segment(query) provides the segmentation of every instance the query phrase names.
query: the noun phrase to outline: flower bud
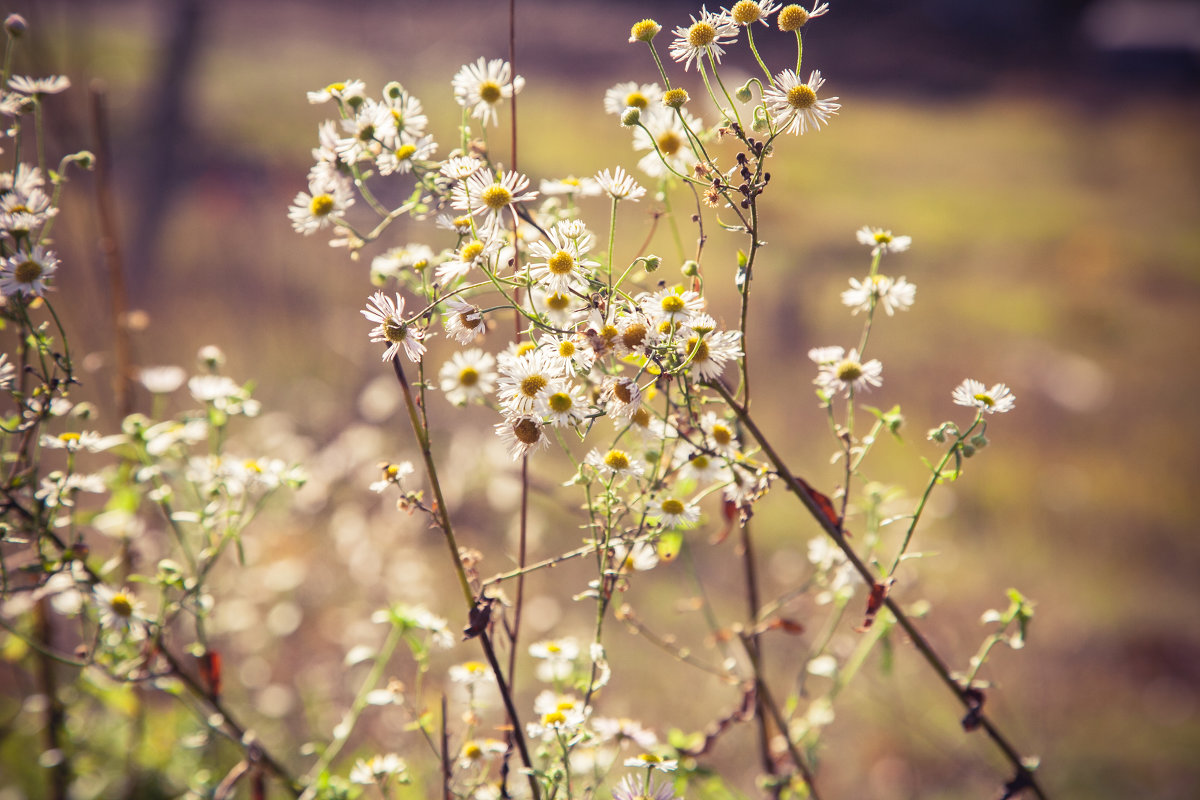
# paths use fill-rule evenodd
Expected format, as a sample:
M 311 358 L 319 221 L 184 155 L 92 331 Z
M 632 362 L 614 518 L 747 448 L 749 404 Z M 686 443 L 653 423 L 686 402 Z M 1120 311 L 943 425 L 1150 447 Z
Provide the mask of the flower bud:
M 636 126 L 640 120 L 640 109 L 634 106 L 630 106 L 625 109 L 621 118 L 621 124 L 626 127 Z
M 661 265 L 661 258 L 655 255 L 650 255 L 643 258 L 643 260 L 645 269 L 647 273 L 651 273 L 657 270 Z
M 76 164 L 83 169 L 90 170 L 95 166 L 95 156 L 91 151 L 83 150 L 69 156 L 68 159 Z
M 938 443 L 944 443 L 946 439 L 946 434 L 944 428 L 941 427 L 930 430 L 927 434 L 927 438 Z
M 965 442 L 960 445 L 960 450 L 965 458 L 969 458 L 976 454 L 976 449 L 970 442 Z
M 225 355 L 221 349 L 213 345 L 208 345 L 201 348 L 198 353 L 197 358 L 200 365 L 214 372 L 224 365 L 226 359 Z
M 27 30 L 27 23 L 24 17 L 18 14 L 14 13 L 7 16 L 4 23 L 5 30 L 12 39 L 20 38 Z
M 655 21 L 651 19 L 643 19 L 632 26 L 629 41 L 630 43 L 640 41 L 648 43 L 661 31 L 661 26 Z
M 688 102 L 689 98 L 688 93 L 683 88 L 673 88 L 664 93 L 662 101 L 664 106 L 675 109 L 679 109 Z
M 687 260 L 680 268 L 681 273 L 686 277 L 696 277 L 699 273 L 699 264 L 693 260 Z
M 741 86 L 737 88 L 734 94 L 735 98 L 740 102 L 749 102 L 752 98 L 752 94 L 751 87 L 753 83 L 752 79 Z
M 977 449 L 982 449 L 988 445 L 989 441 L 984 434 L 980 433 L 972 437 L 968 442 Z
M 391 81 L 384 86 L 383 90 L 383 94 L 385 98 L 393 100 L 398 99 L 404 92 L 403 86 L 398 81 Z

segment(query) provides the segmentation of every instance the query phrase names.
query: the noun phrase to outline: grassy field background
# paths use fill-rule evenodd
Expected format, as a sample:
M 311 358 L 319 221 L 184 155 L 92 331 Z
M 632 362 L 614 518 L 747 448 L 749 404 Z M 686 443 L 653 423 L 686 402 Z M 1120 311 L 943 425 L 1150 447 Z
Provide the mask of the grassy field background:
M 880 449 L 877 478 L 917 491 L 916 456 L 934 454 L 922 433 L 953 414 L 949 391 L 966 376 L 1009 383 L 1018 399 L 1016 412 L 992 421 L 990 446 L 940 498 L 919 548 L 935 555 L 902 572 L 898 597 L 930 600 L 929 635 L 950 659 L 963 666 L 984 635 L 977 619 L 1014 585 L 1039 604 L 1027 649 L 994 657 L 989 711 L 1022 747 L 1043 757 L 1045 784 L 1060 798 L 1193 798 L 1200 789 L 1200 640 L 1196 490 L 1200 345 L 1200 110 L 1192 98 L 1129 91 L 1107 103 L 1088 102 L 1089 91 L 1023 90 L 1019 79 L 984 94 L 947 98 L 843 84 L 827 75 L 844 108 L 828 129 L 793 144 L 773 162 L 764 256 L 755 279 L 750 350 L 760 379 L 755 402 L 767 428 L 810 482 L 833 488 L 830 440 L 811 391 L 808 348 L 854 339 L 859 326 L 837 302 L 846 280 L 867 268 L 853 231 L 866 223 L 913 235 L 913 250 L 884 263 L 919 286 L 914 309 L 880 324 L 874 355 L 884 361 L 886 382 L 871 404 L 905 407 L 905 442 Z M 507 53 L 502 4 L 467 4 L 451 23 L 447 4 L 364 5 L 351 11 L 304 4 L 230 3 L 215 5 L 189 103 L 184 180 L 170 207 L 158 252 L 133 277 L 132 294 L 151 320 L 136 342 L 141 363 L 188 363 L 199 345 L 217 343 L 230 355 L 230 375 L 258 380 L 260 400 L 287 415 L 275 421 L 325 456 L 347 427 L 364 423 L 360 397 L 384 374 L 358 311 L 369 290 L 364 265 L 290 231 L 284 211 L 303 179 L 323 110 L 306 104 L 303 91 L 356 75 L 373 91 L 398 78 L 426 103 L 434 130 L 449 131 L 457 118 L 447 86 L 461 62 Z M 822 773 L 830 797 L 916 798 L 986 797 L 1006 777 L 985 740 L 961 733 L 956 707 L 903 643 L 890 676 L 872 669 L 847 692 L 825 749 Z M 590 4 L 523 4 L 518 55 L 529 87 L 519 96 L 520 169 L 538 179 L 635 164 L 624 132 L 600 112 L 603 89 L 619 80 L 654 78 L 648 56 L 624 42 L 633 11 Z M 16 70 L 68 71 L 77 85 L 50 108 L 73 106 L 77 126 L 56 131 L 66 149 L 81 147 L 83 88 L 92 77 L 108 83 L 119 178 L 137 171 L 136 126 L 163 40 L 157 3 L 36 4 L 37 61 Z M 345 584 L 320 573 L 340 519 L 331 499 L 325 526 L 296 531 L 271 521 L 256 551 L 268 566 L 286 560 L 304 579 L 287 590 L 305 620 L 293 633 L 254 646 L 300 697 L 336 672 L 347 612 L 403 594 L 451 612 L 439 551 L 398 586 L 395 572 Z M 88 388 L 102 400 L 111 365 L 91 195 L 73 191 L 56 234 L 65 258 L 57 297 L 72 310 L 77 339 L 95 348 Z M 704 725 L 689 700 L 669 692 L 677 665 L 639 671 L 642 642 L 620 645 L 631 664 L 610 695 L 614 704 L 688 729 Z M 470 544 L 489 552 L 500 570 L 508 520 L 470 500 L 474 491 L 501 498 L 512 484 L 502 465 L 481 458 L 456 487 Z M 785 591 L 809 531 L 783 496 L 768 499 L 754 522 L 767 554 L 769 590 Z M 714 234 L 704 258 L 718 318 L 736 319 L 730 266 L 737 243 Z M 434 416 L 457 452 L 489 448 L 486 411 L 464 418 L 438 406 Z M 375 419 L 388 438 L 363 444 L 362 461 L 415 455 L 402 418 Z M 558 505 L 538 503 L 542 554 L 569 548 L 574 532 L 554 533 Z M 700 571 L 719 588 L 731 550 L 697 539 Z M 264 736 L 285 743 L 302 703 L 257 719 Z M 548 599 L 568 570 L 532 582 L 548 621 L 575 612 Z M 629 600 L 677 627 L 688 625 L 666 598 L 634 592 Z M 131 179 L 116 212 L 129 225 L 141 211 Z M 734 748 L 715 754 L 718 765 L 737 771 L 748 755 Z M 425 551 L 416 527 L 399 535 L 413 560 Z M 639 241 L 648 219 L 630 214 L 629 242 Z M 0 747 L 9 765 L 25 748 L 10 737 Z M 794 651 L 782 644 L 776 655 L 781 678 Z M 252 707 L 262 692 L 230 687 Z M 604 229 L 607 209 L 597 203 L 591 225 Z M 805 64 L 821 66 L 819 37 Z M 309 709 L 312 725 L 338 712 Z M 368 522 L 402 525 L 378 513 Z

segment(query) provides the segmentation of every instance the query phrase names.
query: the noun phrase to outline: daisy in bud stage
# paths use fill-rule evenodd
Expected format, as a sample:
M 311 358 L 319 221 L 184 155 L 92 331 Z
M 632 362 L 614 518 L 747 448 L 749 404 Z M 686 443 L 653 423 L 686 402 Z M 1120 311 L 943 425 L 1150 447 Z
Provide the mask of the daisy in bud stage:
M 721 45 L 731 43 L 737 38 L 738 25 L 723 11 L 713 14 L 702 8 L 699 19 L 692 15 L 692 24 L 688 27 L 677 27 L 674 32 L 676 37 L 670 47 L 670 55 L 673 60 L 684 63 L 685 71 L 689 69 L 694 58 L 700 69 L 702 56 L 707 55 L 719 63 L 724 51 Z
M 497 374 L 494 370 L 495 360 L 493 356 L 476 347 L 465 351 L 454 353 L 439 371 L 440 387 L 451 404 L 458 406 L 463 406 L 471 402 L 482 402 L 486 396 L 495 390 Z
M 976 408 L 988 414 L 997 413 L 1005 413 L 1015 408 L 1015 397 L 1005 384 L 999 383 L 987 388 L 982 382 L 972 379 L 966 379 L 953 392 L 953 401 L 959 405 Z
M 802 83 L 796 71 L 788 69 L 775 76 L 772 86 L 764 91 L 763 98 L 773 119 L 773 123 L 785 132 L 802 135 L 807 129 L 816 130 L 840 109 L 837 97 L 824 100 L 818 99 L 817 93 L 824 81 L 819 71 L 812 71 L 807 83 Z
M 369 333 L 372 342 L 386 342 L 388 346 L 382 356 L 382 361 L 390 361 L 402 348 L 409 360 L 415 363 L 420 361 L 426 349 L 421 342 L 422 334 L 403 320 L 404 298 L 397 293 L 395 303 L 382 292 L 376 292 L 368 301 L 366 309 L 360 312 L 370 321 L 378 324 Z
M 856 237 L 859 243 L 872 248 L 872 255 L 894 252 L 902 252 L 908 250 L 911 244 L 911 236 L 894 236 L 890 230 L 865 226 L 856 232 Z
M 852 349 L 847 355 L 841 347 L 824 347 L 811 349 L 808 356 L 819 366 L 818 377 L 813 381 L 831 397 L 841 392 L 857 392 L 880 386 L 882 382 L 882 363 L 875 359 L 862 364 L 856 349 Z
M 850 283 L 851 288 L 843 292 L 841 296 L 843 304 L 851 308 L 853 314 L 863 311 L 869 311 L 873 305 L 881 306 L 890 317 L 897 310 L 907 310 L 914 302 L 916 287 L 903 277 L 896 279 L 881 275 L 867 276 L 861 281 L 851 278 Z
M 780 3 L 775 0 L 766 0 L 766 2 L 756 2 L 752 0 L 741 0 L 733 5 L 729 13 L 732 20 L 740 26 L 748 26 L 757 21 L 764 25 L 769 25 L 767 18 L 780 8 Z
M 655 20 L 649 19 L 643 19 L 631 27 L 631 33 L 628 41 L 632 43 L 640 41 L 648 43 L 661 31 L 661 26 Z
M 481 56 L 475 63 L 464 65 L 455 76 L 452 82 L 456 101 L 461 106 L 470 110 L 471 116 L 481 120 L 485 125 L 498 123 L 497 107 L 501 100 L 510 98 L 522 89 L 525 80 L 521 77 L 511 78 L 511 65 L 502 59 L 487 61 Z

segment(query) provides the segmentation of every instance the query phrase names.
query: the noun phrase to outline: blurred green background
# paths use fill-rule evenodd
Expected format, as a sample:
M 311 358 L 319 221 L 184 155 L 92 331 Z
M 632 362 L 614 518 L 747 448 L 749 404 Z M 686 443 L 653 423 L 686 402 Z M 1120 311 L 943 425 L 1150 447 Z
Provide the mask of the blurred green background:
M 836 4 L 806 38 L 805 69 L 820 68 L 844 107 L 827 129 L 788 145 L 772 165 L 766 247 L 756 275 L 749 349 L 757 368 L 756 409 L 798 470 L 817 486 L 836 486 L 831 440 L 812 393 L 808 348 L 857 340 L 859 323 L 837 301 L 848 277 L 864 275 L 868 261 L 853 232 L 866 223 L 913 236 L 912 251 L 886 259 L 883 269 L 918 284 L 916 307 L 879 323 L 871 346 L 885 366 L 885 386 L 868 402 L 906 409 L 905 443 L 880 447 L 876 477 L 917 492 L 916 455 L 933 456 L 923 432 L 956 414 L 949 391 L 966 376 L 1010 385 L 1017 411 L 991 421 L 992 446 L 968 464 L 965 480 L 938 490 L 937 514 L 920 533 L 919 549 L 934 555 L 902 571 L 897 597 L 932 601 L 928 635 L 950 661 L 963 667 L 985 634 L 978 617 L 1014 585 L 1038 603 L 1028 648 L 995 654 L 988 710 L 1023 750 L 1042 756 L 1044 785 L 1057 797 L 1190 799 L 1200 793 L 1200 555 L 1195 513 L 1200 349 L 1200 155 L 1197 54 L 1168 35 L 1197 24 L 1183 4 L 1087 3 L 1012 3 L 970 13 L 962 3 Z M 496 2 L 34 2 L 9 6 L 29 17 L 31 32 L 18 74 L 69 73 L 74 88 L 50 101 L 52 153 L 95 146 L 86 110 L 89 81 L 104 82 L 125 267 L 133 306 L 149 314 L 135 341 L 137 363 L 190 363 L 199 345 L 215 343 L 229 354 L 231 376 L 258 380 L 258 396 L 319 449 L 367 417 L 391 438 L 370 444 L 394 459 L 415 454 L 402 419 L 364 412 L 360 397 L 384 373 L 358 311 L 369 290 L 366 265 L 290 231 L 285 209 L 303 182 L 318 123 L 330 109 L 308 105 L 303 92 L 349 77 L 363 78 L 373 93 L 395 78 L 422 99 L 442 142 L 457 120 L 448 80 L 463 62 L 507 55 L 507 4 Z M 652 15 L 669 29 L 689 21 L 690 5 L 517 1 L 517 71 L 528 79 L 519 100 L 520 168 L 536 180 L 636 164 L 626 133 L 601 111 L 602 91 L 618 81 L 656 79 L 648 54 L 626 42 L 630 23 Z M 820 767 L 828 797 L 990 797 L 1007 775 L 985 739 L 961 733 L 956 706 L 905 644 L 890 676 L 871 669 L 842 700 Z M 64 261 L 57 290 L 89 352 L 85 381 L 103 404 L 112 374 L 111 328 L 90 182 L 74 181 L 55 232 Z M 436 560 L 409 586 L 328 586 L 312 577 L 330 532 L 315 527 L 280 539 L 311 585 L 292 586 L 306 622 L 264 652 L 287 668 L 341 643 L 322 603 L 381 601 L 406 592 L 450 613 L 455 600 Z M 814 529 L 781 494 L 765 502 L 755 522 L 765 546 L 769 590 L 783 592 Z M 647 719 L 696 730 L 708 722 L 688 698 L 665 691 L 679 676 L 629 664 L 616 701 Z M 729 266 L 739 242 L 714 232 L 704 259 L 717 318 L 737 319 Z M 501 559 L 500 520 L 468 516 L 475 545 Z M 703 569 L 718 588 L 733 547 L 698 542 Z M 292 706 L 256 719 L 266 734 L 285 742 Z M 769 64 L 787 64 L 787 38 L 760 28 Z M 726 770 L 755 770 L 751 757 L 733 746 L 713 756 Z M 543 556 L 572 546 L 570 528 L 537 544 Z M 731 86 L 752 66 L 739 50 L 729 64 Z M 646 231 L 650 202 L 627 219 L 630 232 Z M 479 485 L 501 494 L 509 477 L 483 474 Z M 494 149 L 507 154 L 507 122 L 491 135 Z M 440 407 L 434 417 L 448 431 L 462 419 Z M 794 646 L 773 648 L 781 677 Z M 606 227 L 603 204 L 591 211 L 594 230 Z M 21 753 L 11 729 L 0 753 Z M 552 530 L 555 504 L 540 509 Z

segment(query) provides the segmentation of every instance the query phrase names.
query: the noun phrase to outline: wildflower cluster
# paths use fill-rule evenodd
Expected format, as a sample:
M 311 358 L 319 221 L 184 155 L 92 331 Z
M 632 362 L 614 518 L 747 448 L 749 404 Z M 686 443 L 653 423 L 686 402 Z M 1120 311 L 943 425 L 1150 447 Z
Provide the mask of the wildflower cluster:
M 486 684 L 500 692 L 513 734 L 501 761 L 519 752 L 532 794 L 585 796 L 605 781 L 618 756 L 612 742 L 636 742 L 642 752 L 621 763 L 648 771 L 645 778 L 628 775 L 613 789 L 614 797 L 674 797 L 672 786 L 650 780 L 652 770 L 673 771 L 688 747 L 665 748 L 641 725 L 597 718 L 593 707 L 609 677 L 603 622 L 612 613 L 635 630 L 646 630 L 632 607 L 612 605 L 639 572 L 655 570 L 686 546 L 685 531 L 709 522 L 704 511 L 716 499 L 727 528 L 740 528 L 753 607 L 743 660 L 727 654 L 718 673 L 731 683 L 762 681 L 756 641 L 766 630 L 789 629 L 778 604 L 760 604 L 748 522 L 777 479 L 806 505 L 825 532 L 807 545 L 816 603 L 836 606 L 833 629 L 861 583 L 870 588 L 864 630 L 873 629 L 867 648 L 885 638 L 901 612 L 887 598 L 930 491 L 910 514 L 886 515 L 902 498 L 897 489 L 863 480 L 862 462 L 883 431 L 900 435 L 901 411 L 871 409 L 876 423 L 866 435 L 854 427 L 856 401 L 883 386 L 883 364 L 866 356 L 878 310 L 889 317 L 914 305 L 916 286 L 880 271 L 883 256 L 907 251 L 911 239 L 867 226 L 856 237 L 871 250 L 869 273 L 841 294 L 842 303 L 865 320 L 856 345 L 813 347 L 816 395 L 828 416 L 846 472 L 833 500 L 792 474 L 748 413 L 752 372 L 745 343 L 752 278 L 765 242 L 758 208 L 770 186 L 769 160 L 793 151 L 796 136 L 818 132 L 840 112 L 839 98 L 822 96 L 826 78 L 816 69 L 802 79 L 803 28 L 829 8 L 744 0 L 713 12 L 705 8 L 672 31 L 666 63 L 654 42 L 664 27 L 650 18 L 632 25 L 629 42 L 648 47 L 662 82 L 620 82 L 606 91 L 598 104 L 631 132 L 637 174 L 618 164 L 587 177 L 546 177 L 538 182 L 500 162 L 488 130 L 525 83 L 505 61 L 480 59 L 462 67 L 450 82 L 462 122 L 439 152 L 419 100 L 394 81 L 374 99 L 361 81 L 348 80 L 309 94 L 311 103 L 332 104 L 338 118 L 320 123 L 308 191 L 298 194 L 288 216 L 302 235 L 328 230 L 332 246 L 347 247 L 355 259 L 402 217 L 431 223 L 424 239 L 393 246 L 371 260 L 370 279 L 378 288 L 362 311 L 400 382 L 436 502 L 424 507 L 446 538 L 472 619 L 466 631 L 493 657 L 490 635 L 504 631 L 518 648 L 503 583 L 534 568 L 480 581 L 475 553 L 458 545 L 452 512 L 443 499 L 425 411 L 436 390 L 453 406 L 485 405 L 497 415 L 492 427 L 514 461 L 554 464 L 549 450 L 570 461 L 583 503 L 584 547 L 561 556 L 594 558 L 595 576 L 574 599 L 595 603 L 597 621 L 587 652 L 571 637 L 544 641 L 529 648 L 548 687 L 522 708 L 494 663 L 466 662 L 451 672 L 468 691 L 468 730 L 450 783 L 461 797 L 489 797 L 509 790 L 494 747 L 474 729 Z M 828 679 L 827 689 L 773 710 L 789 740 L 812 747 L 833 717 L 834 697 L 856 668 L 840 660 L 830 637 L 812 647 L 801 673 Z M 948 468 L 979 448 L 984 414 L 1011 409 L 1009 390 L 966 382 L 953 393 L 954 402 L 977 408 L 976 420 L 962 432 L 949 422 L 930 437 L 950 444 L 928 487 L 958 474 Z M 688 195 L 707 206 L 721 228 L 746 239 L 735 264 L 704 263 L 705 227 L 699 213 L 695 253 L 685 253 L 672 199 Z M 618 218 L 628 219 L 641 202 L 668 216 L 675 243 L 671 257 L 652 254 L 653 232 L 639 248 L 618 241 Z M 796 41 L 795 66 L 769 70 L 755 45 L 755 24 L 774 28 Z M 781 753 L 764 728 L 760 748 L 770 765 L 790 759 L 797 780 L 813 789 L 811 767 L 794 746 Z M 720 71 L 742 43 L 762 73 L 731 92 Z M 713 309 L 705 290 L 710 272 L 738 288 L 740 309 Z M 860 513 L 867 529 L 860 555 L 846 540 L 845 519 Z M 688 109 L 693 94 L 707 96 L 717 121 L 710 124 Z M 697 82 L 674 85 L 665 65 L 672 61 Z M 910 522 L 901 540 L 883 536 L 886 523 Z M 897 550 L 890 570 L 884 567 L 884 547 Z M 379 202 L 383 196 L 408 198 L 394 208 Z M 442 357 L 434 382 L 427 361 Z M 712 631 L 715 641 L 729 641 L 729 631 Z

